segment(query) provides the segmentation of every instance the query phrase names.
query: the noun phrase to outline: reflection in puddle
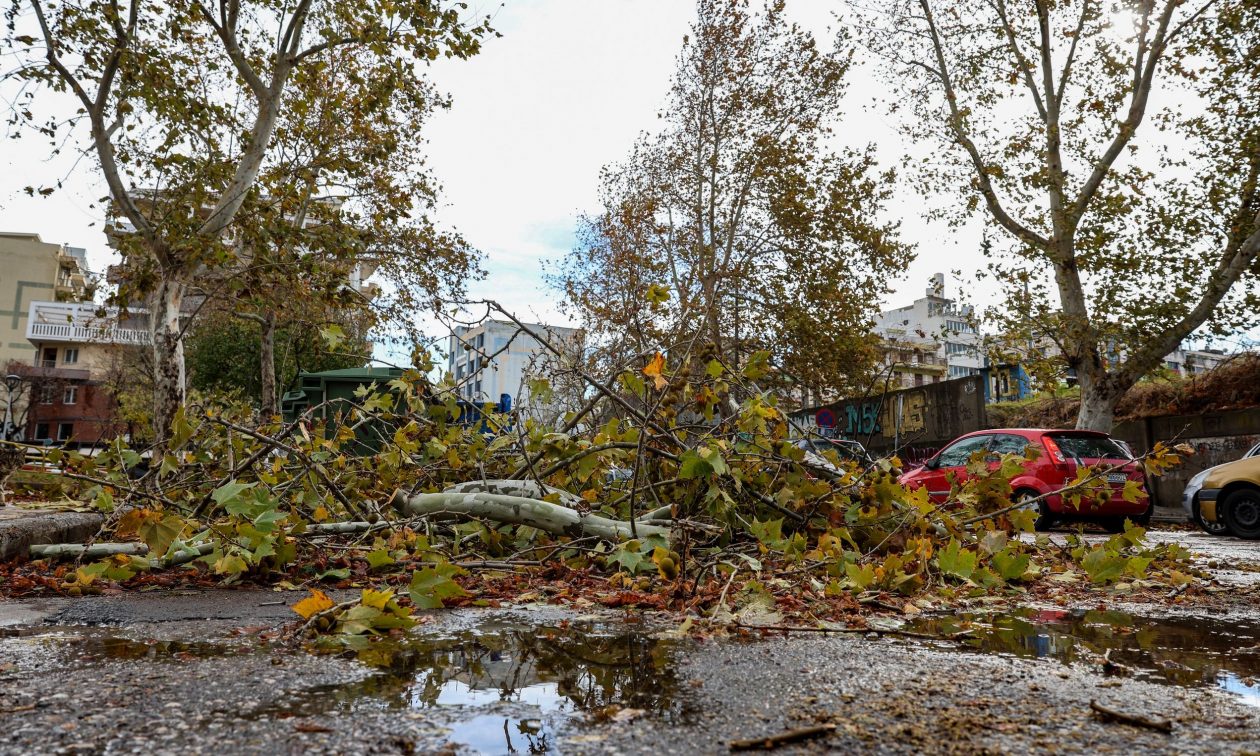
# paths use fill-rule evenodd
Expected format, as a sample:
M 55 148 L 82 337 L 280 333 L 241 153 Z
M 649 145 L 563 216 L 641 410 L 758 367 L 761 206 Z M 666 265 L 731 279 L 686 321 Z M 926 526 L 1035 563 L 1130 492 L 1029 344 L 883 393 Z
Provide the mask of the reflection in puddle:
M 1260 706 L 1260 625 L 1183 616 L 1156 620 L 1113 611 L 1024 610 L 1006 614 L 961 614 L 944 617 L 924 617 L 911 622 L 909 627 L 920 632 L 956 637 L 957 641 L 979 651 L 1058 659 L 1064 662 L 1100 663 L 1102 655 L 1110 650 L 1109 660 L 1132 670 L 1135 677 L 1185 686 L 1214 685 L 1242 697 L 1245 703 Z
M 404 640 L 375 643 L 358 657 L 378 672 L 356 684 L 308 689 L 276 705 L 254 712 L 254 716 L 311 716 L 332 710 L 413 709 L 451 712 L 448 740 L 476 753 L 545 753 L 554 749 L 556 730 L 564 720 L 580 715 L 606 717 L 632 709 L 669 721 L 682 721 L 686 713 L 677 693 L 678 685 L 672 666 L 670 643 L 617 627 L 588 624 L 561 628 L 529 627 L 495 623 L 444 636 L 415 635 Z

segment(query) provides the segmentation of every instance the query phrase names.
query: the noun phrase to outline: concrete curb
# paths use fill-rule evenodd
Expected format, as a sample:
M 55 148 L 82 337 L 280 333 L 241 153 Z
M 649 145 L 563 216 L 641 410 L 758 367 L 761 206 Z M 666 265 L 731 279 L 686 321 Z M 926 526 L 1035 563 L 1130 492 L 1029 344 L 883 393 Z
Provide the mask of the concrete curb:
M 1174 522 L 1181 523 L 1189 521 L 1185 512 L 1181 507 L 1168 507 L 1156 506 L 1152 515 L 1152 521 L 1159 522 Z
M 98 532 L 104 520 L 102 515 L 91 513 L 67 512 L 41 512 L 11 508 L 0 508 L 0 561 L 27 556 L 31 545 L 57 543 L 83 543 Z

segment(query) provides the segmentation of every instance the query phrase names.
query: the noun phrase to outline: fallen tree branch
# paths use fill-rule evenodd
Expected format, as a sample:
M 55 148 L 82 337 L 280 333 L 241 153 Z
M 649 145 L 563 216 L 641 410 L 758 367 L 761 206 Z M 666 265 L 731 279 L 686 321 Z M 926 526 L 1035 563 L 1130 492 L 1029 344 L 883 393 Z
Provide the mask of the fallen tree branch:
M 570 492 L 527 479 L 487 479 L 469 481 L 444 488 L 444 493 L 485 493 L 536 499 L 544 499 L 549 496 L 557 496 L 560 504 L 571 508 L 590 507 L 590 502 Z
M 620 541 L 632 538 L 631 523 L 592 514 L 583 514 L 573 509 L 534 498 L 479 492 L 450 492 L 410 495 L 400 490 L 393 495 L 393 504 L 412 516 L 456 515 L 488 519 L 503 523 L 529 526 L 556 535 L 580 536 L 591 535 L 611 541 Z M 668 528 L 644 524 L 637 527 L 640 535 L 669 537 L 672 531 Z
M 1125 713 L 1105 706 L 1092 699 L 1089 706 L 1099 717 L 1103 722 L 1114 722 L 1151 729 L 1170 735 L 1174 729 L 1171 720 L 1150 718 L 1144 715 Z
M 150 550 L 146 544 L 137 542 L 127 542 L 125 543 L 112 543 L 80 544 L 74 543 L 52 544 L 38 544 L 29 546 L 29 552 L 31 560 L 44 559 L 68 559 L 73 558 L 98 559 L 121 554 L 130 555 L 145 555 Z
M 727 744 L 731 751 L 762 750 L 769 750 L 781 746 L 827 735 L 837 729 L 835 724 L 824 724 L 791 729 L 760 738 L 733 740 Z
M 166 569 L 188 563 L 214 552 L 215 544 L 206 543 L 193 546 L 185 546 L 169 554 L 163 558 L 150 559 L 150 569 Z

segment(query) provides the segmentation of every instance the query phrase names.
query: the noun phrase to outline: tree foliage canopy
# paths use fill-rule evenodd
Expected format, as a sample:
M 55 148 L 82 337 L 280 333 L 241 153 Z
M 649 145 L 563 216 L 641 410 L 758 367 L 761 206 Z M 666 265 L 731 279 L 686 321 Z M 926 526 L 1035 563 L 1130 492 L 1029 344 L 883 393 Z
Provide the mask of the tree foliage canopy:
M 1023 2 L 888 0 L 866 9 L 870 45 L 883 56 L 908 136 L 949 147 L 928 154 L 917 177 L 926 195 L 944 198 L 941 213 L 959 223 L 982 209 L 1005 234 L 989 270 L 1009 292 L 1009 302 L 994 313 L 1017 345 L 1052 343 L 1067 368 L 1075 369 L 1084 391 L 1078 425 L 1108 430 L 1117 398 L 1197 329 L 1221 335 L 1256 324 L 1260 292 L 1255 286 L 1260 239 L 1260 209 L 1256 194 L 1260 102 L 1255 99 L 1260 31 L 1255 4 L 1244 0 Z
M 441 248 L 436 275 L 467 268 L 472 255 L 458 239 L 442 238 L 425 219 L 434 194 L 419 164 L 416 135 L 432 107 L 442 103 L 425 77 L 425 66 L 441 56 L 463 58 L 476 54 L 488 26 L 465 18 L 463 4 L 425 0 L 372 0 L 350 3 L 321 0 L 174 0 L 165 3 L 9 0 L 5 44 L 17 51 L 14 75 L 26 85 L 11 111 L 13 123 L 31 127 L 48 138 L 54 153 L 86 127 L 87 145 L 109 189 L 108 208 L 128 276 L 124 294 L 147 300 L 154 326 L 155 432 L 164 438 L 184 395 L 182 300 L 190 283 L 231 273 L 257 251 L 258 210 L 272 202 L 279 217 L 294 220 L 306 199 L 332 196 L 355 209 L 345 222 L 370 238 L 370 245 L 345 245 L 357 252 L 402 244 L 415 254 Z M 35 99 L 47 89 L 72 96 L 76 109 L 68 120 Z M 400 278 L 423 276 L 408 262 L 399 267 Z
M 848 49 L 822 50 L 810 33 L 788 22 L 782 1 L 770 3 L 763 13 L 752 14 L 744 0 L 701 0 L 691 34 L 684 41 L 659 131 L 643 137 L 624 162 L 606 167 L 601 175 L 602 215 L 586 219 L 581 243 L 552 273 L 552 280 L 589 329 L 617 358 L 698 337 L 735 362 L 761 348 L 770 349 L 783 370 L 811 389 L 837 389 L 864 372 L 874 355 L 867 333 L 887 277 L 904 265 L 910 254 L 897 238 L 897 225 L 879 220 L 890 191 L 892 174 L 878 171 L 871 149 L 835 147 L 850 60 Z

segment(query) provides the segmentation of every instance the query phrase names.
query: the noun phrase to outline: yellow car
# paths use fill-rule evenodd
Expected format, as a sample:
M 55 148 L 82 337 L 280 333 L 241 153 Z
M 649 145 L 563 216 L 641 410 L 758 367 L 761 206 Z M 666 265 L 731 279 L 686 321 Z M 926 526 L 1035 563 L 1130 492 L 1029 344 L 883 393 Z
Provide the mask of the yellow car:
M 1253 539 L 1260 538 L 1260 445 L 1256 445 L 1243 459 L 1209 468 L 1190 479 L 1183 495 L 1183 504 L 1193 519 L 1209 532 L 1227 532 L 1238 537 Z

